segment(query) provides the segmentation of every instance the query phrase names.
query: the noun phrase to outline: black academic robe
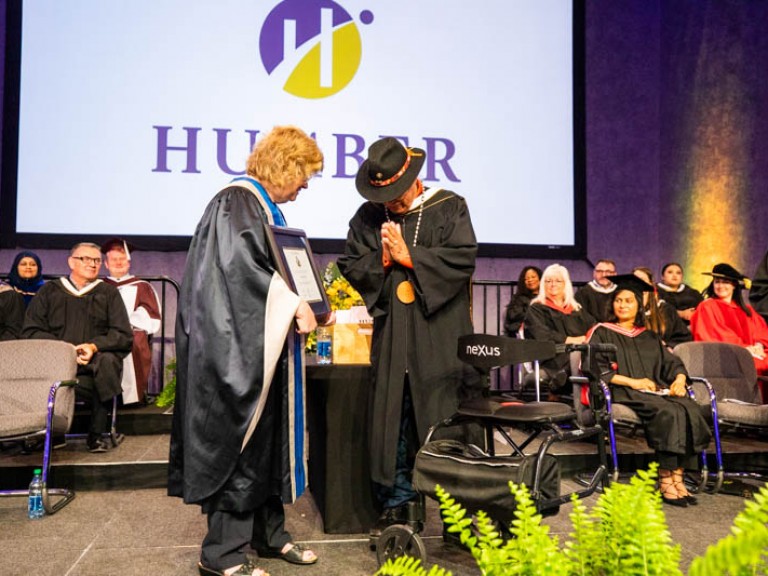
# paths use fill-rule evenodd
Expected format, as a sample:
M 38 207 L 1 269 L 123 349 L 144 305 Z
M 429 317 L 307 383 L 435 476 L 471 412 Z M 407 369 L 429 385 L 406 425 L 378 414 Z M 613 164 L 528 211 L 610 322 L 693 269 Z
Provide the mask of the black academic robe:
M 749 301 L 755 310 L 768 322 L 768 251 L 766 253 L 759 264 L 755 272 L 749 292 Z
M 61 278 L 45 283 L 28 305 L 22 334 L 24 338 L 62 340 L 73 344 L 92 343 L 97 347 L 98 351 L 92 362 L 97 365 L 99 354 L 113 354 L 121 360 L 130 352 L 132 343 L 132 330 L 121 296 L 116 288 L 99 280 L 75 294 L 65 286 L 66 279 Z M 121 392 L 120 379 L 95 378 L 96 389 L 102 401 L 113 397 Z
M 10 285 L 0 282 L 0 341 L 8 340 L 12 340 L 20 338 L 24 319 L 25 309 L 24 299 L 22 295 L 15 291 Z
M 568 314 L 539 302 L 534 302 L 529 306 L 525 319 L 525 329 L 527 336 L 535 340 L 563 344 L 568 336 L 585 336 L 587 331 L 597 322 L 585 309 L 575 310 Z M 542 368 L 555 371 L 565 369 L 569 363 L 569 354 L 561 353 L 552 359 L 541 363 Z
M 504 323 L 504 331 L 507 336 L 516 336 L 525 319 L 526 314 L 531 302 L 531 295 L 515 293 L 512 296 L 507 306 Z
M 699 405 L 689 397 L 660 396 L 641 392 L 625 386 L 611 384 L 613 402 L 625 404 L 636 412 L 645 425 L 645 436 L 649 446 L 657 451 L 689 456 L 706 449 L 712 435 Z M 668 388 L 678 374 L 687 374 L 682 361 L 668 351 L 658 336 L 650 330 L 638 329 L 629 332 L 614 324 L 598 324 L 590 334 L 589 343 L 613 343 L 617 348 L 617 353 L 598 353 L 595 358 L 604 382 L 609 382 L 616 373 L 631 378 L 647 378 L 655 382 L 659 387 Z
M 664 319 L 665 324 L 662 339 L 666 345 L 672 348 L 681 343 L 693 341 L 693 336 L 688 327 L 679 315 L 674 307 L 664 301 L 659 301 L 659 313 Z
M 610 304 L 613 293 L 613 289 L 609 292 L 603 292 L 598 290 L 590 283 L 579 288 L 574 297 L 577 302 L 582 306 L 583 310 L 599 322 L 605 322 L 608 318 L 610 314 Z
M 477 243 L 465 200 L 452 192 L 440 190 L 426 201 L 416 243 L 412 245 L 420 213 L 418 207 L 401 216 L 390 215 L 392 220 L 401 224 L 413 263 L 413 270 L 399 265 L 386 269 L 382 266 L 381 226 L 387 220 L 383 206 L 369 202 L 362 205 L 351 220 L 344 255 L 337 261 L 341 272 L 361 294 L 374 321 L 371 355 L 374 377 L 373 413 L 370 434 L 372 480 L 383 485 L 393 485 L 405 377 L 407 370 L 419 439 L 423 441 L 430 426 L 454 413 L 461 397 L 480 385 L 476 374 L 457 358 L 457 338 L 473 332 L 470 314 L 470 282 L 475 266 Z M 397 286 L 407 280 L 414 285 L 416 296 L 415 303 L 402 303 L 395 294 Z
M 672 306 L 677 310 L 686 310 L 697 307 L 703 300 L 701 293 L 687 285 L 683 285 L 676 290 L 670 290 L 662 283 L 657 284 L 659 297 Z
M 205 514 L 215 510 L 248 511 L 262 504 L 270 496 L 279 495 L 291 502 L 294 494 L 290 476 L 289 420 L 289 379 L 293 376 L 285 340 L 292 340 L 294 316 L 300 301 L 277 273 L 266 236 L 267 214 L 256 194 L 244 184 L 225 187 L 209 203 L 191 241 L 179 298 L 176 328 L 177 384 L 171 437 L 168 494 L 182 497 L 186 503 L 200 503 Z

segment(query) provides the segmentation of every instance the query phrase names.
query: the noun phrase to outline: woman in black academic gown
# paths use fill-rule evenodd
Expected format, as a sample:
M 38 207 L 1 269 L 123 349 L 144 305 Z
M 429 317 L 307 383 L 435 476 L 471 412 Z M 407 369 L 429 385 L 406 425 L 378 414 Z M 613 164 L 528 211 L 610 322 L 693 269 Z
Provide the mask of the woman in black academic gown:
M 687 326 L 695 309 L 702 301 L 703 297 L 701 293 L 687 285 L 683 284 L 683 270 L 681 265 L 675 262 L 671 262 L 664 265 L 661 272 L 663 280 L 656 285 L 659 290 L 659 297 L 675 308 L 680 318 L 681 318 Z
M 678 314 L 676 309 L 658 296 L 655 291 L 643 292 L 643 304 L 646 316 L 646 327 L 658 334 L 667 347 L 672 349 L 680 343 L 693 341 L 693 337 L 688 327 Z M 651 270 L 645 267 L 637 267 L 633 269 L 633 274 L 637 276 L 642 280 L 653 286 L 654 282 Z
M 580 344 L 585 342 L 588 329 L 597 322 L 575 299 L 573 288 L 567 268 L 559 264 L 552 264 L 543 271 L 541 282 L 543 288 L 532 301 L 525 316 L 525 328 L 526 338 L 558 344 Z M 550 391 L 550 400 L 555 400 L 557 395 L 569 392 L 569 354 L 561 353 L 554 358 L 541 364 L 544 383 L 548 384 Z
M 515 336 L 523 324 L 527 310 L 532 300 L 539 294 L 541 281 L 542 271 L 538 267 L 529 265 L 523 268 L 518 278 L 515 292 L 512 296 L 507 306 L 504 324 L 504 329 L 507 336 Z
M 687 395 L 686 384 L 688 376 L 682 361 L 670 353 L 656 333 L 645 328 L 645 315 L 640 305 L 643 291 L 653 291 L 652 287 L 632 274 L 615 278 L 618 287 L 611 297 L 611 322 L 598 324 L 590 333 L 588 343 L 613 343 L 617 348 L 617 354 L 599 353 L 596 358 L 604 380 L 610 384 L 613 401 L 627 406 L 635 411 L 645 424 L 645 435 L 649 446 L 655 450 L 659 466 L 659 484 L 663 502 L 677 506 L 696 505 L 696 498 L 690 495 L 683 482 L 684 469 L 697 467 L 696 455 L 709 445 L 711 433 L 699 405 Z

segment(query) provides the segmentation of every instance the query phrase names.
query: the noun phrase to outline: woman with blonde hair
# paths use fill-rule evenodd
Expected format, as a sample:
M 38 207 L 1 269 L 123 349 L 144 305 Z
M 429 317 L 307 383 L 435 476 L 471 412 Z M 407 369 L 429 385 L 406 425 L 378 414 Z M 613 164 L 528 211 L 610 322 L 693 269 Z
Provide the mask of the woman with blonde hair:
M 587 332 L 597 321 L 581 307 L 574 297 L 574 291 L 567 268 L 559 264 L 552 264 L 544 270 L 541 280 L 542 289 L 532 301 L 525 318 L 526 333 L 530 334 L 532 339 L 560 344 L 577 344 L 585 342 Z M 541 364 L 544 380 L 549 386 L 552 397 L 568 391 L 569 361 L 569 354 L 563 353 Z
M 177 366 L 177 389 L 170 449 L 168 494 L 183 497 L 186 503 L 200 505 L 207 518 L 208 531 L 203 541 L 198 571 L 202 575 L 265 576 L 249 550 L 255 550 L 260 557 L 277 557 L 294 564 L 313 564 L 318 557 L 310 550 L 295 544 L 285 528 L 284 502 L 294 501 L 305 489 L 305 478 L 302 347 L 300 335 L 309 333 L 318 325 L 310 305 L 294 292 L 279 273 L 269 239 L 270 225 L 287 226 L 278 205 L 294 200 L 323 165 L 323 156 L 314 140 L 295 126 L 277 127 L 257 143 L 247 163 L 247 173 L 224 186 L 209 203 L 191 241 L 179 299 L 176 332 Z

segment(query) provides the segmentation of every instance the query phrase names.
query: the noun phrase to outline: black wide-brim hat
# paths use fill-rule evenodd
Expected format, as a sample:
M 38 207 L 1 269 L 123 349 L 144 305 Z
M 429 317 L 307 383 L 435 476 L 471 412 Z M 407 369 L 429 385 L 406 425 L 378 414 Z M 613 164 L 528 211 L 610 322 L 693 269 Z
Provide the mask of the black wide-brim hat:
M 744 286 L 749 282 L 748 278 L 729 264 L 725 263 L 719 263 L 714 266 L 711 272 L 703 272 L 702 274 L 711 276 L 714 278 L 722 278 Z
M 423 165 L 426 158 L 424 150 L 417 148 L 407 148 L 394 137 L 386 137 L 375 142 L 368 148 L 368 157 L 363 163 L 358 170 L 355 183 L 358 191 L 365 199 L 377 203 L 383 203 L 392 201 L 401 196 L 408 190 L 416 179 Z

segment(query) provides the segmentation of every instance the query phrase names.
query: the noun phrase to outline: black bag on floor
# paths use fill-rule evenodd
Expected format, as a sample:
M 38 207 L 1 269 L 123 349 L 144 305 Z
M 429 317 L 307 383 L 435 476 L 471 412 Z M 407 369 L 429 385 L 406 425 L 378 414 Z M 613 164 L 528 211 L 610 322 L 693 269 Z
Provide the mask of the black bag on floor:
M 434 440 L 421 447 L 416 456 L 413 477 L 413 485 L 418 492 L 436 499 L 435 486 L 439 484 L 445 490 L 471 514 L 481 509 L 492 518 L 507 525 L 513 519 L 516 506 L 515 497 L 510 493 L 509 482 L 524 484 L 530 489 L 533 485 L 537 456 L 489 456 L 477 447 L 454 440 Z M 540 482 L 540 500 L 560 497 L 560 471 L 558 461 L 552 455 L 545 455 Z M 554 506 L 541 512 L 547 515 L 558 513 L 559 506 Z

